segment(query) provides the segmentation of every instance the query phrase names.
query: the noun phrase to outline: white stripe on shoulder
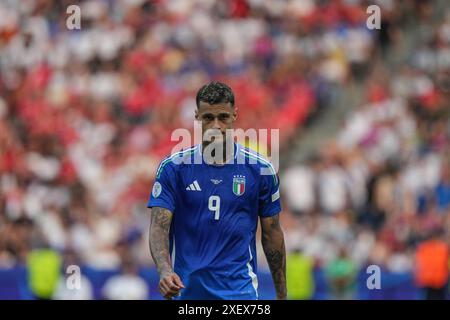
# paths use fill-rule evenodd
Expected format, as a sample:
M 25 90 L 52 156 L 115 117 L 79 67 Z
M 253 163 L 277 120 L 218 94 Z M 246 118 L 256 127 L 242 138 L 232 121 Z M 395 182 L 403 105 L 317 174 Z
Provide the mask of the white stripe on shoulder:
M 156 172 L 157 175 L 161 169 L 165 164 L 171 160 L 172 160 L 177 156 L 183 156 L 184 154 L 194 150 L 198 147 L 197 145 L 195 146 L 185 150 L 182 150 L 171 155 L 167 157 L 163 160 L 161 162 Z
M 242 152 L 246 154 L 251 155 L 266 163 L 271 165 L 270 161 L 269 160 L 265 158 L 261 155 L 256 152 L 247 150 L 248 149 L 241 149 L 241 153 Z
M 268 160 L 264 158 L 260 155 L 256 153 L 251 152 L 244 149 L 241 149 L 241 151 L 245 154 L 247 154 L 255 157 L 259 160 L 265 164 L 270 166 L 273 171 L 275 171 L 273 166 L 271 162 Z
M 275 184 L 276 183 L 278 183 L 278 178 L 275 170 L 271 162 L 263 157 L 256 153 L 254 153 L 244 149 L 241 149 L 242 154 L 245 156 L 245 155 L 256 158 L 258 160 L 264 165 L 268 166 L 274 177 Z
M 196 146 L 198 145 L 194 146 L 188 149 L 184 150 L 182 150 L 171 155 L 168 159 L 174 158 L 175 156 L 183 154 L 188 152 L 191 151 L 195 150 L 198 146 Z

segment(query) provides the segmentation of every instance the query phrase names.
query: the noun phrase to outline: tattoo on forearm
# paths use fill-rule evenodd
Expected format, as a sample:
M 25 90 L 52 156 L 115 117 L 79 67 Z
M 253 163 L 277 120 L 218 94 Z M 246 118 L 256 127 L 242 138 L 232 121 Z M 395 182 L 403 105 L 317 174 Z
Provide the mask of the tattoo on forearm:
M 266 218 L 263 226 L 262 239 L 262 243 L 263 247 L 271 272 L 278 298 L 286 298 L 287 293 L 286 286 L 286 262 L 285 247 L 283 233 L 279 224 L 278 215 L 270 218 Z
M 268 249 L 270 250 L 267 253 L 267 258 L 270 262 L 271 267 L 276 270 L 278 271 L 279 270 L 282 268 L 283 256 L 281 252 L 277 250 L 272 250 Z
M 286 288 L 285 265 L 285 257 L 282 251 L 274 249 L 267 249 L 266 255 L 272 275 L 277 294 L 278 297 L 286 297 Z M 284 245 L 283 250 L 284 252 Z
M 155 263 L 157 267 L 158 272 L 160 275 L 172 272 L 172 267 L 170 263 L 169 244 L 169 231 L 172 218 L 172 213 L 168 210 L 163 208 L 157 207 L 153 207 L 151 213 L 151 223 L 149 235 L 149 243 L 151 254 Z

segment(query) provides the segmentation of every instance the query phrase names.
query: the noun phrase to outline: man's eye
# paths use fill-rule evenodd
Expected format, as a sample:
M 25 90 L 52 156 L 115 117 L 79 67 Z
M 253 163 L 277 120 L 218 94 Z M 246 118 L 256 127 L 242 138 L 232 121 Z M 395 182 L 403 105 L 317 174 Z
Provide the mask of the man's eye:
M 204 115 L 202 118 L 207 121 L 213 121 L 214 119 L 215 118 L 211 115 Z
M 219 116 L 219 120 L 224 121 L 228 120 L 230 117 L 228 114 L 223 114 Z

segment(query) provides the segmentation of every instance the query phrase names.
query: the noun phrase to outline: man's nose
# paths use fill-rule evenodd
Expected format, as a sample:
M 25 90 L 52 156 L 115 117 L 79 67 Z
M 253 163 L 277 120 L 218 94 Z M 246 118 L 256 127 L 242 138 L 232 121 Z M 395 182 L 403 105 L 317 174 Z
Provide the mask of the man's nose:
M 220 130 L 221 128 L 220 123 L 218 118 L 216 118 L 218 117 L 214 118 L 213 127 L 211 128 L 216 129 Z

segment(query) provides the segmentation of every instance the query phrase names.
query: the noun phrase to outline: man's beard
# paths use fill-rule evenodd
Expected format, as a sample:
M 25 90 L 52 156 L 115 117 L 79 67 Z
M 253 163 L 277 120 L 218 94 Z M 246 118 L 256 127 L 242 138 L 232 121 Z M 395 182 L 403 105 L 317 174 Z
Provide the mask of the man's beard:
M 204 147 L 203 154 L 204 159 L 209 163 L 223 163 L 227 161 L 233 157 L 234 148 L 233 145 L 232 140 L 226 139 L 224 135 L 221 138 L 217 139 L 214 137 L 211 138 L 211 141 L 204 141 L 203 144 Z

